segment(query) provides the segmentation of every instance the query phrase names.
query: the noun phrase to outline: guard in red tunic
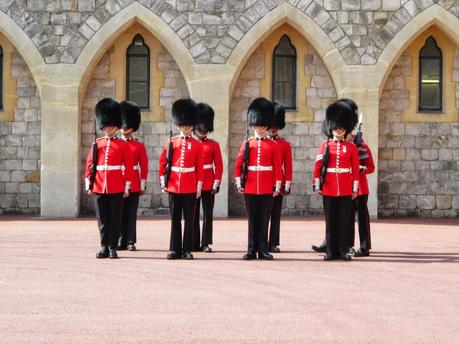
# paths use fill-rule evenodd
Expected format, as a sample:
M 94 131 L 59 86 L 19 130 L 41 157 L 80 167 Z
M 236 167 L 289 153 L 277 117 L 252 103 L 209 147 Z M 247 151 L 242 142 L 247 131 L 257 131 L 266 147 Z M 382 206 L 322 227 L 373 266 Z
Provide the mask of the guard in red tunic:
M 146 149 L 144 144 L 132 136 L 132 133 L 138 131 L 141 120 L 140 110 L 136 103 L 129 101 L 122 101 L 121 106 L 122 125 L 121 128 L 122 138 L 128 145 L 133 164 L 132 179 L 129 197 L 125 198 L 123 203 L 122 222 L 121 231 L 118 243 L 118 250 L 124 250 L 135 251 L 137 211 L 139 203 L 139 196 L 145 193 L 148 174 L 148 159 Z
M 354 254 L 354 257 L 362 257 L 369 256 L 371 247 L 370 222 L 369 214 L 367 205 L 368 201 L 369 190 L 367 178 L 366 176 L 374 172 L 375 167 L 371 151 L 368 145 L 362 139 L 357 142 L 354 140 L 354 136 L 350 135 L 352 140 L 356 145 L 358 149 L 360 165 L 359 168 L 360 173 L 358 195 L 353 201 L 354 210 L 357 212 L 359 233 L 360 247 Z M 351 224 L 352 228 L 351 233 L 355 233 L 355 220 Z M 351 244 L 354 244 L 354 238 L 351 238 L 352 240 Z
M 357 122 L 356 115 L 346 103 L 336 102 L 327 107 L 326 112 L 325 126 L 332 139 L 328 139 L 322 143 L 319 149 L 313 173 L 313 189 L 317 195 L 323 195 L 323 201 L 326 224 L 326 254 L 323 260 L 341 259 L 350 261 L 351 257 L 348 253 L 348 236 L 349 224 L 353 214 L 352 205 L 352 199 L 357 197 L 359 182 L 359 160 L 357 148 L 354 144 L 346 141 L 347 134 L 351 132 Z
M 97 258 L 118 258 L 116 250 L 120 232 L 123 197 L 128 197 L 132 178 L 132 171 L 133 165 L 128 145 L 126 142 L 116 137 L 116 132 L 121 126 L 121 115 L 120 104 L 111 98 L 104 98 L 97 103 L 95 110 L 98 127 L 104 131 L 104 137 L 97 139 L 88 153 L 85 176 L 86 189 L 89 195 L 93 195 L 97 220 L 100 233 L 101 249 L 96 255 Z
M 201 198 L 197 199 L 195 214 L 193 245 L 193 251 L 213 252 L 210 246 L 213 242 L 213 213 L 215 198 L 215 194 L 219 192 L 223 170 L 223 165 L 220 147 L 217 141 L 208 138 L 207 135 L 213 131 L 214 111 L 208 104 L 198 103 L 197 124 L 194 132 L 198 140 L 202 142 L 204 178 L 202 187 Z M 200 245 L 200 200 L 202 199 L 203 216 L 202 241 Z
M 234 173 L 237 191 L 244 194 L 246 209 L 248 217 L 248 249 L 243 259 L 248 260 L 256 258 L 258 252 L 258 259 L 274 259 L 268 251 L 268 227 L 273 198 L 280 194 L 282 179 L 282 164 L 279 146 L 267 136 L 267 128 L 272 125 L 274 109 L 273 103 L 265 98 L 257 98 L 249 105 L 247 116 L 247 122 L 254 132 L 254 137 L 247 140 L 242 144 L 236 159 Z
M 270 217 L 269 246 L 269 252 L 280 252 L 278 247 L 280 243 L 280 224 L 283 196 L 289 194 L 292 181 L 292 152 L 290 144 L 287 140 L 279 136 L 280 131 L 285 128 L 285 110 L 283 106 L 277 102 L 273 102 L 274 106 L 274 118 L 273 125 L 268 129 L 269 137 L 278 144 L 281 155 L 283 174 L 281 190 L 278 196 L 274 197 Z
M 170 254 L 166 255 L 168 259 L 193 259 L 192 251 L 193 239 L 194 212 L 197 198 L 201 197 L 201 193 L 203 182 L 203 166 L 202 143 L 191 137 L 192 129 L 196 125 L 197 105 L 192 99 L 179 99 L 172 105 L 172 122 L 178 127 L 180 134 L 172 138 L 165 145 L 159 160 L 159 178 L 162 191 L 169 193 L 169 202 L 171 221 Z M 182 242 L 182 212 L 185 224 Z

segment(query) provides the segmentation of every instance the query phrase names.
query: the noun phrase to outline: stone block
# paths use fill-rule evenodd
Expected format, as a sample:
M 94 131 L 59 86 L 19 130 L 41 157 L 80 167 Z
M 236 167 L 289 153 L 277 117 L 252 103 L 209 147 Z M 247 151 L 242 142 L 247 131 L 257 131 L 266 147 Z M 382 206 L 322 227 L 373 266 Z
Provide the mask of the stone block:
M 12 209 L 16 207 L 17 194 L 6 194 L 1 196 L 0 199 L 0 208 L 5 209 Z
M 372 10 L 372 11 L 381 9 L 381 6 L 382 0 L 363 0 L 362 3 L 362 10 Z
M 382 0 L 382 10 L 387 11 L 392 11 L 396 10 L 400 8 L 401 2 L 400 0 Z
M 44 11 L 45 9 L 45 1 L 43 0 L 27 0 L 27 10 L 34 12 Z
M 417 208 L 425 210 L 430 210 L 435 209 L 436 201 L 435 196 L 431 195 L 420 195 L 418 196 L 417 197 Z
M 324 8 L 327 10 L 340 10 L 341 8 L 341 1 L 337 0 L 324 0 Z
M 18 193 L 19 191 L 19 183 L 5 183 L 5 192 L 8 193 Z
M 442 210 L 451 209 L 452 205 L 452 196 L 448 195 L 437 195 L 436 198 L 436 208 Z
M 439 156 L 439 154 L 438 149 L 422 149 L 421 152 L 421 156 L 423 160 L 431 161 L 436 160 L 438 160 Z
M 37 165 L 37 161 L 35 160 L 23 160 L 22 163 L 22 169 L 25 171 L 36 171 L 38 166 Z
M 459 209 L 459 196 L 453 196 L 452 199 L 452 208 L 455 209 Z
M 215 1 L 213 0 L 196 0 L 195 5 L 195 11 L 200 12 L 198 11 L 213 12 L 215 8 Z
M 96 7 L 95 4 L 95 0 L 77 0 L 78 11 L 83 12 L 91 12 L 95 11 Z
M 14 182 L 24 182 L 26 181 L 25 176 L 25 172 L 23 171 L 12 171 L 11 174 L 11 181 Z

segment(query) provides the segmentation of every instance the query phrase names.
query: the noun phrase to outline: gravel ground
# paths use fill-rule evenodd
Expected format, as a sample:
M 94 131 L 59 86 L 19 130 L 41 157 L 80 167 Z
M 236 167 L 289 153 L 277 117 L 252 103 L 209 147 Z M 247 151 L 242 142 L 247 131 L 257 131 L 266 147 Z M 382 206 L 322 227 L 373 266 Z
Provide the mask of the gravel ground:
M 39 218 L 1 216 L 0 224 L 0 343 L 373 343 L 459 343 L 459 219 L 397 219 L 379 220 L 372 223 L 373 250 L 371 257 L 354 259 L 350 262 L 324 262 L 321 254 L 313 253 L 309 246 L 322 242 L 324 224 L 321 217 L 286 218 L 281 225 L 281 253 L 275 254 L 275 261 L 242 261 L 247 241 L 247 224 L 244 218 L 217 220 L 214 225 L 214 253 L 196 253 L 193 261 L 169 261 L 165 259 L 169 242 L 169 221 L 165 218 L 143 218 L 138 222 L 138 252 L 119 252 L 120 260 L 97 260 L 98 236 L 95 219 L 49 220 Z

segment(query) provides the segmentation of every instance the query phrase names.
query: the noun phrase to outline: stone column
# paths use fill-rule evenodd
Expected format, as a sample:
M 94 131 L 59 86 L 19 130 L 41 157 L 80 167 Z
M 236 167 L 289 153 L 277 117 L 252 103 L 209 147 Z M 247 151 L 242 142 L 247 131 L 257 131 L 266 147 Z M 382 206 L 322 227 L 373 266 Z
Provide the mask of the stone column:
M 78 92 L 79 86 L 77 81 L 77 67 L 73 65 L 47 65 L 37 72 L 41 82 L 41 141 L 41 216 L 48 217 L 74 217 L 78 215 L 79 209 L 79 191 L 83 182 L 80 177 L 79 169 L 80 163 L 79 96 Z
M 339 97 L 347 97 L 353 99 L 358 104 L 359 112 L 363 114 L 363 136 L 366 142 L 369 146 L 371 150 L 375 164 L 375 172 L 367 177 L 368 179 L 370 193 L 368 202 L 368 206 L 370 217 L 376 218 L 378 213 L 378 182 L 378 136 L 379 100 L 379 89 L 366 88 L 354 89 L 345 89 Z
M 195 101 L 208 103 L 215 110 L 214 128 L 214 132 L 209 136 L 219 142 L 222 153 L 224 170 L 222 178 L 222 182 L 219 194 L 216 197 L 214 213 L 216 217 L 228 217 L 228 183 L 229 177 L 233 173 L 228 170 L 228 152 L 229 115 L 230 96 L 229 92 L 230 86 L 230 78 L 222 65 L 197 65 L 191 79 L 187 80 L 188 87 L 190 95 Z

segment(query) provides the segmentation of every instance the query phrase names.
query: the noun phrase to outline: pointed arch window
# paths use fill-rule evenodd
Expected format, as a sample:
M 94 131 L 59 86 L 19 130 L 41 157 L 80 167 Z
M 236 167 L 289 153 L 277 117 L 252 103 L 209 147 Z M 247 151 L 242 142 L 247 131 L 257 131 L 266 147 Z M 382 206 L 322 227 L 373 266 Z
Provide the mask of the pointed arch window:
M 141 109 L 150 109 L 150 49 L 145 43 L 143 37 L 138 33 L 134 38 L 132 43 L 127 50 L 127 59 L 126 57 L 127 64 L 126 69 L 127 73 L 126 82 L 126 91 L 127 99 L 138 104 Z
M 0 111 L 3 110 L 3 50 L 1 46 L 0 47 Z
M 442 112 L 442 81 L 443 77 L 442 62 L 442 50 L 438 47 L 434 37 L 428 37 L 424 46 L 420 51 L 419 56 L 419 98 L 418 110 L 421 112 Z
M 296 73 L 297 55 L 295 47 L 291 43 L 290 39 L 287 35 L 283 35 L 280 40 L 278 45 L 274 49 L 273 54 L 272 99 L 284 105 L 286 109 L 296 109 Z

